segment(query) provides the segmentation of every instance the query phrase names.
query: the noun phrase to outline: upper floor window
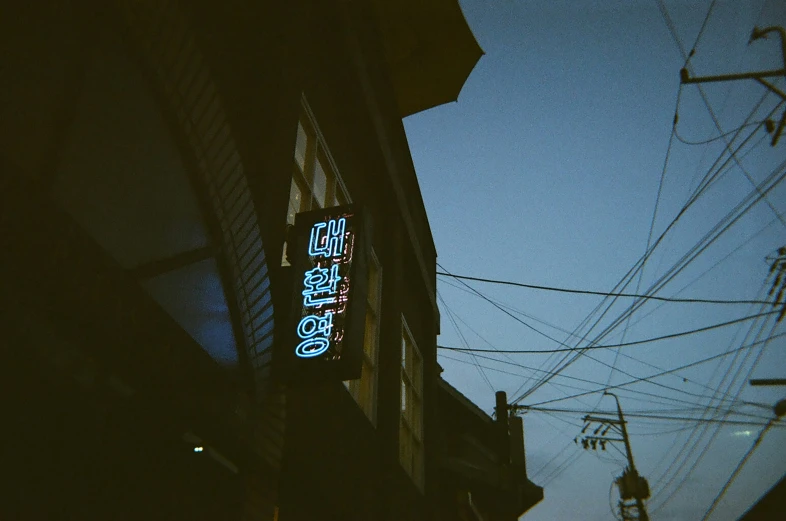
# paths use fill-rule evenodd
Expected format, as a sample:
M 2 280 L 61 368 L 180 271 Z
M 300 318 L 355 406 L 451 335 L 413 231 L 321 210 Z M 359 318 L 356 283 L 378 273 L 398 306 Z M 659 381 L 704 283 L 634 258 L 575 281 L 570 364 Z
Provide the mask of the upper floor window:
M 294 225 L 296 213 L 322 208 L 325 208 L 347 204 L 350 200 L 342 181 L 331 159 L 327 148 L 315 122 L 313 116 L 304 100 L 303 107 L 298 124 L 294 155 L 294 161 L 287 218 L 287 224 Z
M 381 268 L 375 254 L 372 252 L 368 265 L 368 292 L 366 304 L 365 322 L 364 347 L 361 377 L 355 380 L 346 381 L 345 385 L 355 400 L 374 425 L 376 425 L 376 401 L 378 377 L 378 350 L 380 321 L 381 287 Z
M 298 213 L 321 208 L 326 208 L 348 204 L 351 200 L 317 125 L 314 116 L 303 99 L 301 115 L 298 122 L 294 153 L 293 172 L 291 183 L 287 220 L 287 225 L 294 225 L 295 219 Z M 378 353 L 381 295 L 381 265 L 372 251 L 368 263 L 368 290 L 366 309 L 363 365 L 360 379 L 343 382 L 346 388 L 373 424 L 376 424 L 376 402 L 378 374 Z M 285 255 L 287 246 L 285 243 L 281 265 L 289 265 Z
M 298 123 L 294 154 L 294 160 L 287 216 L 287 225 L 294 225 L 297 213 L 318 209 L 348 204 L 350 199 L 337 170 L 334 166 L 328 150 L 316 124 L 314 117 L 304 99 L 301 114 Z M 282 265 L 288 266 L 287 253 L 287 244 L 283 244 Z
M 402 465 L 418 487 L 422 490 L 424 485 L 423 421 L 423 366 L 422 357 L 405 320 L 402 315 L 401 369 L 400 424 L 399 436 L 400 460 Z

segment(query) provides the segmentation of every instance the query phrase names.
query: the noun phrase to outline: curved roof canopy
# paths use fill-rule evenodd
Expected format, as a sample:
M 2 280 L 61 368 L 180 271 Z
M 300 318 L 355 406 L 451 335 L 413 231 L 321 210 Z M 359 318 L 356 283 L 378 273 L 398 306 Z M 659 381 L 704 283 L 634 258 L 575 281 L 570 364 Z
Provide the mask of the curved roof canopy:
M 457 99 L 464 84 L 480 57 L 484 54 L 467 24 L 457 0 L 374 0 L 379 18 L 388 63 L 401 118 Z

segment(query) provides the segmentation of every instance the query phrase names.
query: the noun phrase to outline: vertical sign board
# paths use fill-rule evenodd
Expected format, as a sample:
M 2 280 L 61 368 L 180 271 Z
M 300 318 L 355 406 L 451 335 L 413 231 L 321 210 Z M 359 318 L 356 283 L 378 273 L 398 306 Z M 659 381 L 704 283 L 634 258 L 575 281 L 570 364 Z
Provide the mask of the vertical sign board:
M 284 363 L 285 378 L 289 383 L 306 385 L 332 380 L 359 379 L 362 364 L 367 290 L 367 245 L 363 215 L 358 206 L 348 205 L 298 214 L 291 239 L 294 250 L 291 256 L 293 286 L 291 311 L 286 340 L 280 347 Z

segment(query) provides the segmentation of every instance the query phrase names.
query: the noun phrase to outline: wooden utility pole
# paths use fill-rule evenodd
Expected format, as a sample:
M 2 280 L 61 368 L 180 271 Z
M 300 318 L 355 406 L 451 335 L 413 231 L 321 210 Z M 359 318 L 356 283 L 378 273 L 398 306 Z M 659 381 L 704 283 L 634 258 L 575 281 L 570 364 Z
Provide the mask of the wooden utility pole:
M 584 436 L 581 440 L 583 448 L 597 450 L 598 445 L 604 451 L 607 442 L 622 442 L 625 447 L 625 453 L 628 464 L 621 475 L 615 481 L 619 489 L 620 494 L 619 509 L 623 521 L 631 521 L 635 519 L 639 521 L 649 521 L 648 515 L 644 501 L 650 497 L 650 492 L 647 480 L 639 475 L 635 465 L 632 451 L 624 417 L 618 397 L 614 394 L 609 392 L 603 394 L 613 396 L 617 405 L 618 419 L 614 419 L 587 415 L 583 418 L 586 424 L 582 430 L 583 435 L 592 423 L 600 424 L 591 435 Z M 607 437 L 607 433 L 612 429 L 622 437 L 618 438 Z M 637 512 L 637 517 L 632 514 L 634 508 Z M 574 441 L 578 443 L 578 436 Z

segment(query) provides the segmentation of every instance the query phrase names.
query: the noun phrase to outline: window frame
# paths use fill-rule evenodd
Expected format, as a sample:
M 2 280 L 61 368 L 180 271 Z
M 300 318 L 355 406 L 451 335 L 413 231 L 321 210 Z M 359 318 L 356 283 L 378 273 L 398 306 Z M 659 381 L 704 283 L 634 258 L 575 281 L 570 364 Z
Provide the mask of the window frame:
M 352 203 L 350 195 L 335 163 L 314 115 L 304 95 L 301 98 L 301 109 L 298 119 L 293 154 L 293 164 L 286 218 L 286 226 L 293 226 L 297 213 L 323 208 L 328 208 Z M 326 178 L 323 201 L 319 201 L 315 193 L 315 176 L 318 164 L 322 170 Z M 298 159 L 298 141 L 301 129 L 305 139 L 305 146 L 302 168 Z M 285 241 L 282 250 L 281 266 L 288 266 L 287 253 L 287 245 Z M 296 209 L 294 204 L 295 186 L 300 194 L 300 201 Z
M 403 314 L 401 318 L 401 362 L 399 366 L 400 374 L 399 427 L 399 462 L 412 479 L 416 486 L 422 491 L 424 486 L 425 462 L 424 454 L 423 389 L 423 357 Z M 407 341 L 413 350 L 410 356 L 407 351 Z M 411 371 L 407 368 L 409 358 L 413 362 Z
M 374 317 L 376 330 L 372 339 L 372 352 L 370 355 L 367 349 L 368 336 L 368 329 L 366 329 L 363 342 L 363 356 L 361 374 L 359 379 L 343 381 L 346 389 L 369 419 L 373 426 L 377 427 L 377 404 L 379 373 L 379 352 L 382 300 L 382 265 L 372 247 L 368 259 L 369 267 L 373 266 L 376 271 L 376 302 L 372 302 L 372 285 L 370 279 L 365 304 L 365 319 L 367 324 L 370 312 Z M 371 380 L 370 384 L 371 392 L 367 395 L 362 394 L 369 367 Z M 371 269 L 369 269 L 369 280 L 371 277 Z
M 293 180 L 299 185 L 301 192 L 308 190 L 310 202 L 307 207 L 303 208 L 302 200 L 300 212 L 323 208 L 327 208 L 352 203 L 351 198 L 328 147 L 314 115 L 306 99 L 301 97 L 301 110 L 298 120 L 298 127 L 303 129 L 306 140 L 306 147 L 304 155 L 304 164 L 302 170 L 293 152 Z M 315 192 L 315 173 L 318 164 L 326 175 L 325 197 L 324 201 L 317 200 Z M 294 145 L 297 146 L 297 135 Z M 291 202 L 291 189 L 290 191 L 290 204 Z

